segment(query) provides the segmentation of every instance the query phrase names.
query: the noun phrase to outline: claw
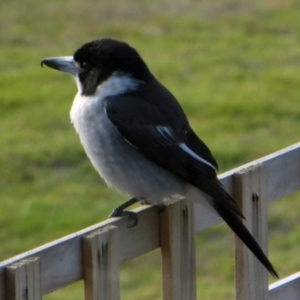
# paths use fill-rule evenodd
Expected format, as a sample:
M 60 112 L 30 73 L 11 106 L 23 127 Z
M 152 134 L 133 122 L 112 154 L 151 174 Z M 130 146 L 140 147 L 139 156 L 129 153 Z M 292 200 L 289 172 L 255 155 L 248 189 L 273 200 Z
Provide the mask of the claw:
M 126 215 L 127 215 L 128 219 L 128 228 L 132 228 L 136 226 L 138 223 L 138 218 L 136 213 L 128 211 L 127 211 L 122 212 Z
M 135 227 L 138 223 L 138 218 L 136 213 L 129 211 L 123 211 L 122 208 L 118 207 L 116 208 L 115 208 L 109 216 L 109 218 L 116 217 L 127 217 L 128 219 L 128 228 L 130 228 Z

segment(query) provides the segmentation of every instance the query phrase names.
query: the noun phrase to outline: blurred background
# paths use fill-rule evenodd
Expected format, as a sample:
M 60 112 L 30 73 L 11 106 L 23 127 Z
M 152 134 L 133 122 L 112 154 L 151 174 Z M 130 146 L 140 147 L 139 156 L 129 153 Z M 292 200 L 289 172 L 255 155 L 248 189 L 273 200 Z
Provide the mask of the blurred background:
M 300 1 L 286 0 L 238 1 L 234 0 L 199 1 L 185 0 L 70 1 L 3 0 L 0 4 L 1 14 L 0 27 L 0 254 L 1 261 L 103 220 L 108 216 L 112 209 L 127 198 L 107 188 L 88 160 L 70 123 L 69 112 L 76 90 L 74 83 L 68 75 L 40 67 L 40 61 L 43 57 L 70 55 L 84 43 L 93 39 L 108 37 L 124 40 L 137 49 L 157 78 L 172 91 L 184 108 L 193 128 L 208 145 L 219 163 L 222 172 L 281 149 L 299 141 L 300 123 Z M 199 299 L 232 299 L 234 294 L 233 235 L 223 223 L 197 235 L 197 283 Z M 281 278 L 300 270 L 299 246 L 300 242 L 300 199 L 295 194 L 285 199 L 270 204 L 270 231 L 269 256 Z M 159 250 L 122 265 L 122 299 L 140 299 L 147 300 L 162 299 Z M 80 282 L 57 292 L 47 295 L 46 300 L 83 299 L 83 286 Z

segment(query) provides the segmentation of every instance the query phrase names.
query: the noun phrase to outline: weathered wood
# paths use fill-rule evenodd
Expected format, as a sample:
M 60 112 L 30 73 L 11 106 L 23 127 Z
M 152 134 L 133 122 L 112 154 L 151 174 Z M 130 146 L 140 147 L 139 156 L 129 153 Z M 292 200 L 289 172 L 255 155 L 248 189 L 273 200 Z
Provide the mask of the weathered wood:
M 195 258 L 195 238 L 193 214 L 193 205 L 190 201 L 184 200 L 165 208 L 161 215 L 160 221 L 161 235 L 160 241 L 162 260 L 163 295 L 163 300 L 181 300 L 183 299 L 196 300 L 196 272 L 195 267 L 196 263 Z
M 41 281 L 41 270 L 40 259 L 36 257 L 31 257 L 10 265 L 6 269 L 6 300 L 42 300 Z
M 300 272 L 298 272 L 274 283 L 270 285 L 269 298 L 269 299 L 276 300 L 283 300 L 281 299 L 290 300 L 299 300 L 300 298 Z
M 117 227 L 109 225 L 107 227 L 103 228 L 86 235 L 83 239 L 83 261 L 84 275 L 85 297 L 86 300 L 116 300 L 120 299 L 120 289 L 119 270 L 120 266 L 118 254 L 120 247 L 118 242 Z
M 264 164 L 265 170 L 265 175 L 268 179 L 268 184 L 266 192 L 266 200 L 269 202 L 286 196 L 300 189 L 300 142 L 291 146 L 241 166 L 224 173 L 219 177 L 225 187 L 230 194 L 232 193 L 232 182 L 234 174 L 246 169 L 262 164 Z
M 128 260 L 146 253 L 159 247 L 159 214 L 156 208 L 152 207 L 141 207 L 136 210 L 140 221 L 137 227 L 130 229 L 126 228 L 126 220 L 120 219 L 108 220 L 85 229 L 68 236 L 22 254 L 0 263 L 0 300 L 6 300 L 5 295 L 5 268 L 9 265 L 32 256 L 36 256 L 40 257 L 42 266 L 41 275 L 43 295 L 83 279 L 82 256 L 82 252 L 81 241 L 82 237 L 90 232 L 109 225 L 114 225 L 118 227 L 118 233 L 122 246 L 122 250 L 120 254 L 120 261 Z M 300 143 L 292 146 L 270 155 L 225 173 L 219 177 L 229 193 L 232 193 L 233 174 L 249 167 L 263 163 L 265 168 L 265 175 L 268 179 L 267 190 L 264 200 L 271 201 L 287 195 L 300 189 Z M 196 204 L 194 208 L 195 222 L 195 231 L 199 231 L 222 221 L 219 217 L 210 213 Z M 136 240 L 142 241 L 139 244 L 135 243 Z
M 264 165 L 261 164 L 254 167 L 255 168 L 250 167 L 235 174 L 234 179 L 233 192 L 234 196 L 241 208 L 246 219 L 244 223 L 265 252 L 267 252 L 267 233 L 268 229 L 267 210 L 266 192 L 267 186 L 267 180 L 265 173 Z M 249 250 L 240 239 L 236 235 L 236 251 L 235 255 L 236 265 L 236 299 L 241 300 L 268 300 L 268 275 L 267 271 L 253 254 Z
M 118 229 L 119 241 L 122 246 L 122 250 L 120 253 L 120 261 L 126 261 L 155 249 L 159 247 L 159 213 L 156 207 L 144 206 L 135 210 L 138 214 L 139 218 L 139 222 L 137 226 L 133 228 L 127 228 L 127 218 L 114 218 L 84 229 L 75 233 L 42 246 L 3 262 L 0 265 L 0 300 L 6 300 L 5 295 L 5 286 L 4 269 L 9 265 L 32 256 L 40 256 L 42 268 L 41 272 L 42 288 L 43 295 L 64 287 L 77 281 L 83 279 L 82 254 L 82 237 L 91 232 L 103 228 L 108 225 L 115 225 Z M 137 240 L 142 242 L 136 244 Z
M 299 190 L 300 190 L 300 142 L 291 146 L 241 166 L 224 173 L 219 176 L 219 178 L 226 190 L 232 195 L 234 175 L 235 174 L 249 168 L 254 168 L 262 164 L 264 165 L 264 171 L 267 178 L 267 187 L 265 193 L 265 201 L 270 202 L 286 196 Z M 219 216 L 207 210 L 199 205 L 195 205 L 194 209 L 195 215 L 195 230 L 196 232 L 212 226 L 223 221 Z

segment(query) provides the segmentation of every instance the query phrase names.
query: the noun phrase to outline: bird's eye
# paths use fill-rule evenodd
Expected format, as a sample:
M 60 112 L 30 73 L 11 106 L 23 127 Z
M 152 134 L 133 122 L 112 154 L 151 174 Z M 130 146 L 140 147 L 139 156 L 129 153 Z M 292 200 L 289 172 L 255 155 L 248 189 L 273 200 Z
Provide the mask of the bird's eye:
M 86 70 L 89 69 L 90 65 L 87 61 L 84 61 L 80 63 L 80 67 L 82 70 Z

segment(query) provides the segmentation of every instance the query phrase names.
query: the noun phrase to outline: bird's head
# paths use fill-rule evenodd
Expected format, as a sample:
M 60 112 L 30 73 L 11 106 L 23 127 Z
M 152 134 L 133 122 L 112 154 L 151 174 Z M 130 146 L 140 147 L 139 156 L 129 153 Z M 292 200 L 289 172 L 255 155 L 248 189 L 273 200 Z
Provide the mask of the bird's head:
M 46 65 L 51 68 L 71 74 L 75 77 L 81 94 L 88 96 L 94 94 L 98 86 L 108 79 L 112 76 L 118 74 L 129 76 L 136 80 L 145 81 L 149 80 L 152 76 L 146 64 L 135 49 L 128 45 L 127 43 L 111 39 L 103 39 L 99 40 L 94 40 L 83 45 L 75 52 L 73 56 L 55 57 L 46 58 L 41 61 L 41 65 Z

